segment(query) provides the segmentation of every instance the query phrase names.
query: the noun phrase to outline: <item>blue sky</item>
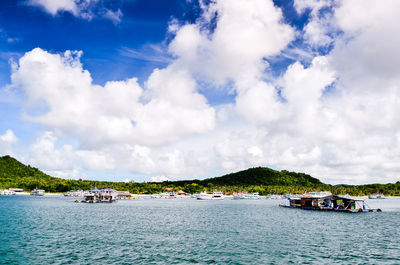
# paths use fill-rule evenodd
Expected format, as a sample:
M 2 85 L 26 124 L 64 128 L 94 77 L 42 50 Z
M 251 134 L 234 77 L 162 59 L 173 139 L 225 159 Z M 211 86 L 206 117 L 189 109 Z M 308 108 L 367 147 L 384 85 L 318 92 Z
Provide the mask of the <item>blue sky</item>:
M 255 166 L 262 166 L 306 172 L 329 183 L 363 183 L 395 181 L 400 169 L 396 162 L 399 157 L 400 131 L 397 115 L 398 82 L 396 53 L 398 18 L 396 0 L 383 6 L 371 1 L 292 0 L 213 1 L 99 0 L 5 0 L 0 3 L 0 137 L 0 155 L 10 154 L 53 175 L 61 177 L 118 180 L 132 179 L 138 181 L 210 177 Z
M 38 47 L 54 52 L 59 52 L 67 50 L 83 50 L 85 55 L 82 61 L 87 69 L 91 71 L 96 83 L 103 83 L 107 80 L 124 79 L 133 72 L 138 72 L 144 76 L 148 75 L 150 70 L 143 70 L 143 68 L 153 69 L 154 65 L 147 66 L 150 62 L 121 57 L 119 50 L 124 47 L 136 50 L 146 45 L 162 43 L 165 39 L 168 22 L 172 17 L 192 17 L 187 13 L 192 13 L 190 6 L 183 1 L 109 1 L 104 3 L 122 9 L 124 19 L 116 25 L 110 20 L 95 17 L 90 21 L 76 17 L 69 12 L 60 11 L 55 15 L 45 13 L 42 7 L 26 5 L 26 1 L 11 1 L 2 1 L 0 21 L 3 34 L 3 39 L 1 47 L 2 53 L 16 54 L 15 56 Z M 5 55 L 2 61 L 3 77 L 6 81 L 9 76 L 6 72 L 9 68 L 8 59 Z M 7 42 L 8 37 L 16 40 L 11 43 Z

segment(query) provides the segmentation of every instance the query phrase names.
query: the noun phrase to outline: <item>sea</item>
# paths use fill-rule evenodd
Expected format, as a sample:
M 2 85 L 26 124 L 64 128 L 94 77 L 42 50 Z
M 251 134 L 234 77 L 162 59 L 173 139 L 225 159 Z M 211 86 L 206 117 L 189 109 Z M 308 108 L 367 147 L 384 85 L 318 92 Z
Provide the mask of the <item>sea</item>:
M 192 199 L 145 199 L 120 201 L 110 204 L 92 204 L 74 203 L 75 198 L 56 196 L 32 197 L 34 196 L 0 196 L 0 264 L 400 264 L 400 199 L 366 200 L 371 207 L 379 207 L 384 212 L 364 213 L 343 213 L 299 210 L 279 207 L 280 200 L 237 200 L 203 201 Z

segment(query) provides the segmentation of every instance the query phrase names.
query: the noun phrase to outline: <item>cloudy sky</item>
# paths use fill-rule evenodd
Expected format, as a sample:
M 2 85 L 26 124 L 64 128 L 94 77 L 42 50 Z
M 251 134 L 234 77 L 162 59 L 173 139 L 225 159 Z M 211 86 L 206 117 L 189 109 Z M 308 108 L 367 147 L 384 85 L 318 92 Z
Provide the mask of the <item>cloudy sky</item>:
M 328 183 L 386 183 L 400 180 L 400 1 L 351 0 L 341 1 L 317 0 L 214 0 L 1 0 L 0 8 L 0 155 L 9 154 L 54 176 L 119 181 L 130 179 L 137 181 L 210 177 L 258 166 L 306 172 Z

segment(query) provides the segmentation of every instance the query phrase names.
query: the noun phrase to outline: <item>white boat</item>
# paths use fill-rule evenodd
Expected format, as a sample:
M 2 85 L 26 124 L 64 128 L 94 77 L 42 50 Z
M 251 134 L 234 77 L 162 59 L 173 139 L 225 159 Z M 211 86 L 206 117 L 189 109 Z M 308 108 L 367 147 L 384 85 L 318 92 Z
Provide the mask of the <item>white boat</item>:
M 102 189 L 100 190 L 96 188 L 98 187 L 94 187 L 86 193 L 84 195 L 84 200 L 76 200 L 75 202 L 96 203 L 110 203 L 114 202 L 118 199 L 118 195 L 116 191 L 110 188 Z
M 44 196 L 45 194 L 45 190 L 38 189 L 34 189 L 34 191 L 33 189 L 30 195 L 35 196 Z
M 224 196 L 222 192 L 213 192 L 212 196 L 212 200 L 223 200 L 224 198 Z
M 377 194 L 372 194 L 367 197 L 370 199 L 385 199 L 385 198 L 384 194 L 379 193 Z
M 171 199 L 177 198 L 177 193 L 175 192 L 167 192 L 163 194 L 162 198 Z
M 222 192 L 213 192 L 212 194 L 208 193 L 200 193 L 197 197 L 198 200 L 223 200 L 224 198 L 224 196 Z
M 101 202 L 106 202 L 110 203 L 116 201 L 118 196 L 118 195 L 115 190 L 114 190 L 110 188 L 106 188 L 106 189 L 99 190 L 99 191 L 96 195 L 100 203 Z
M 15 191 L 14 191 L 7 189 L 3 189 L 5 190 L 0 190 L 0 195 L 16 195 Z
M 198 194 L 197 196 L 197 200 L 211 200 L 212 198 L 212 194 L 201 192 L 203 193 Z
M 83 190 L 71 190 L 73 191 L 69 191 L 65 193 L 64 194 L 65 197 L 84 197 L 85 193 Z
M 233 197 L 234 200 L 241 199 L 260 199 L 260 196 L 258 192 L 254 192 L 256 193 L 242 193 L 234 194 Z
M 283 196 L 278 194 L 270 194 L 266 196 L 266 199 L 279 200 L 283 199 Z

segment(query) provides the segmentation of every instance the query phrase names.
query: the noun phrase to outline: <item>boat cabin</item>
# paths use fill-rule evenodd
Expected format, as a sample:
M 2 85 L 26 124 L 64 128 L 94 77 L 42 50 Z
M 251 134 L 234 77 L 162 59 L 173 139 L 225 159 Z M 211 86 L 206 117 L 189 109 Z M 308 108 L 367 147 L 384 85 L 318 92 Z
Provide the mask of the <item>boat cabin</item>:
M 382 211 L 379 209 L 370 209 L 363 199 L 354 197 L 347 196 L 343 196 L 328 194 L 323 194 L 309 193 L 304 196 L 300 197 L 293 198 L 289 198 L 286 204 L 280 206 L 284 207 L 295 208 L 299 208 L 309 210 L 322 210 L 331 211 L 354 212 L 363 212 Z
M 77 202 L 96 203 L 108 202 L 109 203 L 116 201 L 118 196 L 117 192 L 114 190 L 109 188 L 103 189 L 100 190 L 95 187 L 88 192 L 84 194 L 84 200 L 80 201 L 80 200 L 75 201 Z
M 90 203 L 94 203 L 95 201 L 95 194 L 91 193 L 88 193 L 84 195 L 84 201 Z

